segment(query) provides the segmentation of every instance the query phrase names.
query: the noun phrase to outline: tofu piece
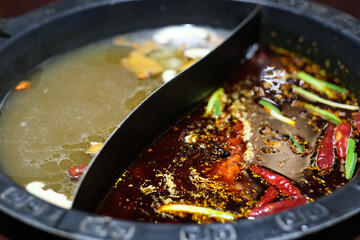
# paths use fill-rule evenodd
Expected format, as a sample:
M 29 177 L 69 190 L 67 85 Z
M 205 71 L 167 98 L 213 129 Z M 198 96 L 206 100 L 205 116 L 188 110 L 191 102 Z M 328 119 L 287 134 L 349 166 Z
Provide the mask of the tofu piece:
M 63 194 L 58 193 L 50 189 L 45 190 L 43 189 L 45 185 L 43 182 L 34 181 L 26 185 L 26 190 L 30 193 L 36 196 L 57 206 L 61 207 L 65 209 L 70 209 L 72 205 L 72 201 L 70 200 Z

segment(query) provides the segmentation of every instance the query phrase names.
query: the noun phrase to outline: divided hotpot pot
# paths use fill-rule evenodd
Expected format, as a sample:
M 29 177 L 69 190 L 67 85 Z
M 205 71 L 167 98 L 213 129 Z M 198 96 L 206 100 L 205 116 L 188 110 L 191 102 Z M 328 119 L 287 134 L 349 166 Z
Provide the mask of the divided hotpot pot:
M 0 41 L 0 98 L 2 102 L 18 81 L 40 63 L 56 55 L 97 40 L 138 29 L 150 28 L 187 23 L 232 29 L 259 3 L 263 5 L 261 23 L 260 42 L 268 44 L 272 43 L 307 56 L 318 63 L 330 62 L 332 68 L 359 97 L 359 88 L 360 70 L 357 65 L 360 61 L 360 22 L 350 16 L 319 4 L 303 0 L 238 1 L 234 0 L 189 0 L 179 1 L 157 0 L 128 1 L 114 0 L 80 0 L 74 1 L 69 0 L 56 3 L 14 19 L 0 21 L 1 36 Z M 7 232 L 14 237 L 26 234 L 41 236 L 78 239 L 175 239 L 187 240 L 194 239 L 286 239 L 302 237 L 321 231 L 325 231 L 337 224 L 357 215 L 360 211 L 360 179 L 356 178 L 342 188 L 330 195 L 321 198 L 309 204 L 287 211 L 254 220 L 243 220 L 222 224 L 209 224 L 205 225 L 187 224 L 170 225 L 133 222 L 103 217 L 74 209 L 68 210 L 57 207 L 30 194 L 22 187 L 18 185 L 0 170 L 0 216 L 1 222 L 0 233 Z M 338 65 L 344 64 L 349 71 L 341 70 Z M 270 32 L 277 32 L 276 38 Z

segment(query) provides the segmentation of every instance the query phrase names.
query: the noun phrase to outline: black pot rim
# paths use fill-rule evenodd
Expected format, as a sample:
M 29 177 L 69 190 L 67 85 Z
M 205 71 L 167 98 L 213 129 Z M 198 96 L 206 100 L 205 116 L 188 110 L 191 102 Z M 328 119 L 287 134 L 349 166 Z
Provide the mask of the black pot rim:
M 103 217 L 73 209 L 68 210 L 57 207 L 30 194 L 25 189 L 14 182 L 0 171 L 0 211 L 24 223 L 42 231 L 58 236 L 74 239 L 96 239 L 100 238 L 117 239 L 200 239 L 287 239 L 301 237 L 331 226 L 359 213 L 360 209 L 360 178 L 356 178 L 350 183 L 330 195 L 322 197 L 314 202 L 283 212 L 259 218 L 255 220 L 241 220 L 234 222 L 221 224 L 217 223 L 204 225 L 190 224 L 179 224 L 175 225 L 144 223 L 127 221 Z M 261 3 L 266 7 L 273 7 L 301 15 L 310 20 L 321 24 L 337 31 L 346 38 L 360 48 L 360 21 L 347 14 L 323 5 L 305 0 L 264 0 L 246 1 L 237 0 L 241 2 Z M 21 32 L 15 32 L 27 23 L 27 28 L 36 27 L 42 21 L 49 21 L 61 14 L 67 14 L 77 12 L 83 4 L 89 4 L 88 7 L 105 4 L 113 4 L 126 1 L 117 0 L 113 1 L 107 0 L 93 2 L 85 0 L 71 1 L 58 2 L 15 19 L 11 19 L 5 26 L 0 21 L 0 30 L 3 26 L 4 31 L 16 37 L 21 37 Z M 0 44 L 0 49 L 6 47 L 6 39 L 1 39 Z

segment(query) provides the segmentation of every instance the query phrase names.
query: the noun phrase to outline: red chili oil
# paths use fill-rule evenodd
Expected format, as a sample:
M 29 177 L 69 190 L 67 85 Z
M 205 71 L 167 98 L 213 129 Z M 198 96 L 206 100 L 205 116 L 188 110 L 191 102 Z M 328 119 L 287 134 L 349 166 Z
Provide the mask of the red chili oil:
M 199 214 L 188 214 L 183 212 L 171 213 L 159 212 L 158 207 L 168 204 L 183 204 L 220 210 L 236 214 L 237 218 L 246 218 L 251 210 L 255 208 L 269 185 L 266 180 L 259 177 L 249 169 L 249 165 L 257 165 L 288 178 L 300 190 L 301 194 L 311 201 L 331 193 L 348 182 L 344 173 L 344 162 L 336 157 L 334 166 L 328 170 L 320 170 L 316 165 L 315 160 L 325 128 L 329 122 L 299 106 L 298 101 L 308 102 L 289 91 L 289 84 L 301 85 L 306 88 L 310 87 L 287 73 L 304 71 L 314 76 L 332 82 L 336 80 L 329 74 L 324 75 L 319 66 L 306 59 L 280 48 L 261 46 L 250 60 L 239 68 L 224 86 L 227 98 L 221 100 L 223 105 L 221 117 L 204 117 L 206 102 L 186 116 L 148 147 L 119 179 L 98 208 L 97 214 L 128 220 L 161 223 L 186 223 L 193 222 L 204 223 L 217 221 L 215 219 Z M 271 117 L 257 101 L 264 98 L 273 100 L 282 112 L 296 120 L 296 126 L 291 126 Z M 357 103 L 352 93 L 340 96 L 335 101 L 345 103 Z M 342 116 L 343 121 L 351 122 L 351 111 L 334 109 L 335 114 Z M 302 155 L 289 137 L 291 135 L 298 141 L 304 151 Z M 290 198 L 282 193 L 277 197 L 276 202 Z M 354 137 L 358 138 L 358 133 L 355 129 Z M 323 108 L 330 108 L 321 104 L 317 105 Z

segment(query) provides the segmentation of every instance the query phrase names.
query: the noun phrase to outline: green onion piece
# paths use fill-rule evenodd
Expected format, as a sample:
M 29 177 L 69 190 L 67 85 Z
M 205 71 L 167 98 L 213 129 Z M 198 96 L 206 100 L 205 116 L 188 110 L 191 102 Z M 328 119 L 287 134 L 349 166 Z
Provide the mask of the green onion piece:
M 221 114 L 221 103 L 219 99 L 218 98 L 215 102 L 214 113 L 215 116 L 220 116 Z
M 305 154 L 301 146 L 297 140 L 291 135 L 289 135 L 291 140 L 292 140 L 298 149 L 301 154 Z
M 348 90 L 332 83 L 327 82 L 322 80 L 320 80 L 304 72 L 299 72 L 297 75 L 299 78 L 308 83 L 312 85 L 312 87 L 321 92 L 324 92 L 327 96 L 332 97 L 334 97 L 334 95 L 329 89 L 336 91 L 340 93 L 346 93 L 349 91 Z
M 294 85 L 292 85 L 292 87 L 295 91 L 296 92 L 306 98 L 312 101 L 318 102 L 334 107 L 336 107 L 351 110 L 358 110 L 360 109 L 359 106 L 343 104 L 327 100 L 316 95 L 312 93 Z
M 342 123 L 342 120 L 334 114 L 328 111 L 322 109 L 316 106 L 314 106 L 310 104 L 305 103 L 304 106 L 306 108 L 316 113 L 325 119 L 335 124 L 340 125 L 338 124 Z
M 260 104 L 265 107 L 267 107 L 272 110 L 280 114 L 281 114 L 281 111 L 275 106 L 271 103 L 265 100 L 261 99 L 259 102 L 259 104 Z
M 355 166 L 357 159 L 357 153 L 355 153 L 355 140 L 349 137 L 348 142 L 346 157 L 346 162 L 345 167 L 346 177 L 347 179 L 351 179 L 354 173 Z
M 295 125 L 295 121 L 282 115 L 281 111 L 275 106 L 269 102 L 262 99 L 258 102 L 263 106 L 264 106 L 265 110 L 267 110 L 268 111 L 270 115 L 279 120 L 289 124 L 290 125 L 294 126 Z
M 168 205 L 164 205 L 159 207 L 158 210 L 161 212 L 166 212 L 170 213 L 175 212 L 184 212 L 194 214 L 200 214 L 204 215 L 221 220 L 222 221 L 231 221 L 236 220 L 237 216 L 234 214 L 227 212 L 212 209 L 208 208 L 194 206 L 190 205 L 174 204 L 170 204 Z
M 221 107 L 220 102 L 221 96 L 224 91 L 224 89 L 222 88 L 220 88 L 214 92 L 209 99 L 204 116 L 208 116 L 213 110 L 215 110 L 214 113 L 216 116 L 220 116 L 221 112 Z M 217 105 L 219 106 L 216 106 Z

